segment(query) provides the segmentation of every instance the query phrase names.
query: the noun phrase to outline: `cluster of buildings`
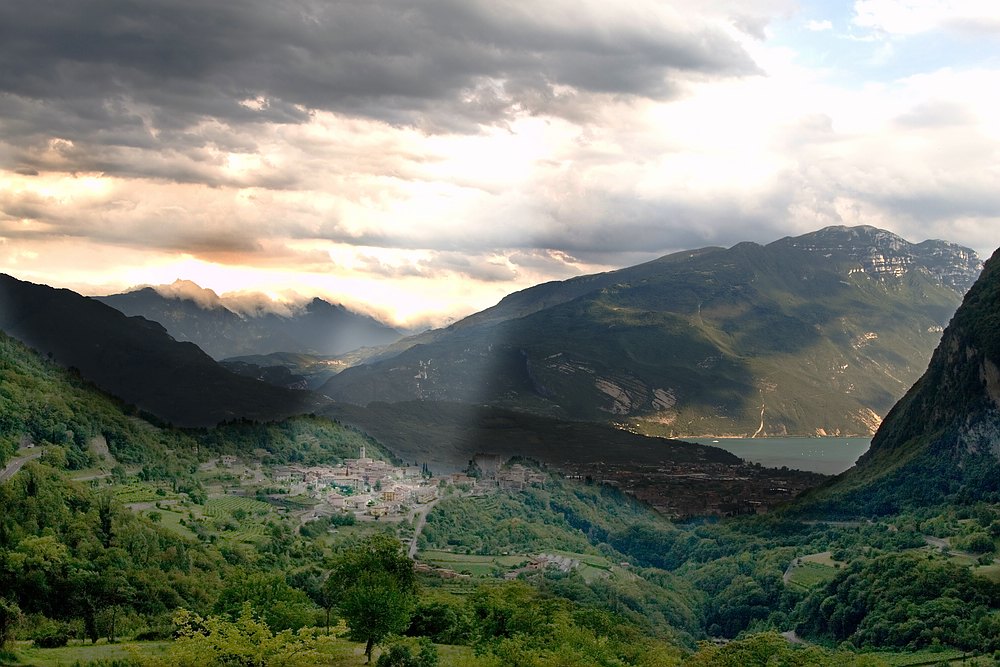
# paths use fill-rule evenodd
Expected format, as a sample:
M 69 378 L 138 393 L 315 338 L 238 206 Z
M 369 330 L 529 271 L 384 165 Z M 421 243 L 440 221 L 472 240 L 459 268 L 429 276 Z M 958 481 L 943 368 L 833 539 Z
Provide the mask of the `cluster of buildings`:
M 545 473 L 530 468 L 518 463 L 507 464 L 507 459 L 499 455 L 487 454 L 477 454 L 471 461 L 469 471 L 476 475 L 462 474 L 452 475 L 452 482 L 456 484 L 466 483 L 475 485 L 477 490 L 484 491 L 497 488 L 512 491 L 519 491 L 533 485 L 544 485 L 547 477 Z
M 505 574 L 504 579 L 511 580 L 517 579 L 520 575 L 542 571 L 549 568 L 557 569 L 561 572 L 567 573 L 579 567 L 581 561 L 566 556 L 549 554 L 543 554 L 532 557 L 527 565 Z
M 362 445 L 359 458 L 346 460 L 339 466 L 322 465 L 318 466 L 285 466 L 273 469 L 273 480 L 278 483 L 287 484 L 291 495 L 308 495 L 324 502 L 330 510 L 348 511 L 363 515 L 378 517 L 399 513 L 404 505 L 425 504 L 437 498 L 437 481 L 423 475 L 424 471 L 418 466 L 397 467 L 384 461 L 368 458 Z
M 402 517 L 415 508 L 435 500 L 443 483 L 449 483 L 474 494 L 483 494 L 498 489 L 518 491 L 533 485 L 544 485 L 547 474 L 518 463 L 508 463 L 505 457 L 481 453 L 472 460 L 469 470 L 442 478 L 430 476 L 426 469 L 419 466 L 395 466 L 385 461 L 369 458 L 363 445 L 357 458 L 347 459 L 340 465 L 292 465 L 278 466 L 267 472 L 256 466 L 255 470 L 247 468 L 241 479 L 262 483 L 272 482 L 283 487 L 289 496 L 308 496 L 320 501 L 311 513 L 312 518 L 339 513 L 352 513 L 359 519 L 388 517 L 392 520 Z M 235 468 L 240 461 L 236 456 L 224 455 L 217 460 L 204 464 L 205 470 L 214 467 Z

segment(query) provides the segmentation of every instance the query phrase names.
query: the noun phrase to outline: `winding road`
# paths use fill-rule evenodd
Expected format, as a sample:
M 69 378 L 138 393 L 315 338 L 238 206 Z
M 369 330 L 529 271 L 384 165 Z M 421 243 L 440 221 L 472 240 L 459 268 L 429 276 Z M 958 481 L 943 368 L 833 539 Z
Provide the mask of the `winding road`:
M 11 459 L 6 467 L 0 474 L 0 484 L 14 476 L 28 461 L 40 458 L 43 452 L 40 449 L 27 455 Z

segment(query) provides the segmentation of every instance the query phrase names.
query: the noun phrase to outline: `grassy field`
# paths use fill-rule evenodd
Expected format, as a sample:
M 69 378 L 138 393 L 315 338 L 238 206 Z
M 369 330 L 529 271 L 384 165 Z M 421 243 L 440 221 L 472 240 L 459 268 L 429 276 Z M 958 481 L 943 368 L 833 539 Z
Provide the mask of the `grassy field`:
M 821 553 L 812 554 L 801 557 L 801 560 L 806 563 L 812 563 L 822 565 L 829 567 L 834 567 L 837 565 L 844 565 L 840 563 L 832 558 L 831 551 L 819 552 Z
M 163 655 L 170 641 L 148 642 L 125 642 L 113 644 L 102 643 L 92 644 L 75 641 L 65 647 L 50 649 L 31 648 L 31 642 L 18 642 L 15 651 L 20 664 L 36 667 L 55 667 L 70 666 L 77 662 L 85 663 L 101 660 L 127 659 L 135 653 L 151 656 Z
M 954 649 L 928 650 L 930 649 L 911 653 L 901 653 L 877 652 L 868 654 L 876 657 L 891 667 L 914 667 L 921 665 L 951 664 L 972 666 L 977 665 L 993 665 L 992 658 L 983 658 L 981 662 L 974 658 L 965 654 L 961 651 Z
M 74 642 L 64 648 L 48 649 L 31 648 L 31 642 L 19 642 L 15 649 L 18 662 L 12 664 L 36 667 L 70 667 L 75 664 L 126 659 L 132 657 L 152 657 L 165 655 L 171 642 L 167 641 L 151 642 L 123 642 L 115 644 L 99 643 L 95 645 Z M 319 652 L 321 657 L 316 664 L 329 665 L 364 665 L 364 644 L 333 636 L 323 639 Z M 473 655 L 471 647 L 437 645 L 441 665 L 460 667 L 474 667 L 483 663 Z M 373 653 L 373 664 L 381 652 L 377 646 Z
M 834 567 L 806 561 L 801 564 L 794 567 L 791 574 L 790 583 L 805 589 L 809 589 L 815 586 L 823 584 L 833 579 L 837 572 Z
M 162 509 L 154 508 L 143 512 L 148 515 L 154 512 L 158 513 L 160 516 L 159 524 L 177 534 L 186 538 L 193 539 L 196 537 L 194 533 L 179 522 L 183 519 L 187 520 L 188 516 L 187 511 L 177 511 L 170 509 Z
M 476 577 L 493 577 L 501 573 L 510 572 L 529 563 L 532 556 L 522 554 L 510 555 L 487 555 L 463 554 L 440 550 L 425 550 L 420 552 L 420 560 L 432 565 L 453 570 L 460 573 L 466 573 Z M 603 556 L 556 550 L 550 550 L 545 553 L 562 556 L 579 561 L 578 571 L 588 583 L 595 579 L 609 576 L 617 567 Z
M 605 557 L 597 555 L 576 553 L 557 550 L 547 552 L 556 555 L 564 556 L 577 560 L 581 563 L 577 569 L 586 582 L 589 583 L 596 579 L 609 576 L 611 573 L 620 569 Z
M 990 565 L 977 567 L 974 571 L 974 574 L 984 577 L 994 582 L 1000 583 L 1000 564 L 995 563 Z
M 788 581 L 790 585 L 807 590 L 832 580 L 837 575 L 838 567 L 844 564 L 833 559 L 830 551 L 826 551 L 803 556 L 797 559 L 793 567 Z

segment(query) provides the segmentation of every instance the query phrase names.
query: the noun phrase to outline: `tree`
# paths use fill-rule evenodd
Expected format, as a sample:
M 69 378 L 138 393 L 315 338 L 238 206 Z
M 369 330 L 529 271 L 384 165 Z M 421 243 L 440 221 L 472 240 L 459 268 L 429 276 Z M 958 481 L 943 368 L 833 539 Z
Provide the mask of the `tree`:
M 5 598 L 0 597 L 0 651 L 4 650 L 13 639 L 14 631 L 20 623 L 22 619 L 22 614 L 20 608 L 16 603 Z
M 249 603 L 252 608 L 273 631 L 296 630 L 312 624 L 314 617 L 314 606 L 306 593 L 289 585 L 280 574 L 244 573 L 240 576 L 233 576 L 221 593 L 215 605 L 215 612 L 226 616 L 235 622 L 241 613 L 245 603 Z
M 202 617 L 183 609 L 174 614 L 176 641 L 170 643 L 166 656 L 150 658 L 149 662 L 156 667 L 225 667 L 235 665 L 250 667 L 266 667 L 270 665 L 307 665 L 319 664 L 316 652 L 321 644 L 312 629 L 303 629 L 293 633 L 290 629 L 275 634 L 264 621 L 254 616 L 250 604 L 245 603 L 234 621 L 218 616 Z
M 418 640 L 403 640 L 391 643 L 386 651 L 381 655 L 376 663 L 377 667 L 436 667 L 439 663 L 437 650 L 428 638 L 423 637 Z
M 401 543 L 395 538 L 384 534 L 376 534 L 340 554 L 334 562 L 328 581 L 330 594 L 336 597 L 339 610 L 355 639 L 366 642 L 365 656 L 370 664 L 372 647 L 389 635 L 402 633 L 408 626 L 416 596 L 416 580 L 411 561 L 403 552 Z

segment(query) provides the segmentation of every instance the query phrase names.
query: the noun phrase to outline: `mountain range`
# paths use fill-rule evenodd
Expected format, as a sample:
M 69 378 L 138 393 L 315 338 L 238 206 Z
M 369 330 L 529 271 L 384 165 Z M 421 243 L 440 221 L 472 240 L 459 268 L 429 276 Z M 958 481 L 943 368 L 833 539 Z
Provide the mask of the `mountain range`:
M 339 355 L 364 346 L 386 345 L 399 339 L 403 334 L 369 316 L 349 310 L 342 305 L 315 298 L 301 307 L 288 307 L 279 312 L 259 303 L 251 305 L 247 313 L 229 307 L 226 301 L 211 290 L 203 288 L 189 281 L 178 280 L 171 285 L 145 288 L 96 298 L 129 316 L 139 316 L 160 323 L 171 336 L 179 341 L 191 341 L 216 360 L 249 355 L 265 355 L 278 352 L 323 355 Z
M 297 353 L 248 356 L 229 365 L 244 374 L 280 385 L 317 386 L 319 377 L 354 363 L 321 385 L 320 395 L 286 390 L 228 372 L 192 343 L 175 340 L 166 324 L 124 315 L 101 302 L 140 304 L 183 331 L 226 345 L 280 340 L 280 327 L 300 328 L 299 340 L 338 339 L 333 322 L 344 310 L 316 299 L 299 316 L 238 315 L 205 289 L 199 298 L 169 298 L 150 288 L 99 300 L 3 277 L 0 327 L 121 399 L 175 424 L 200 426 L 237 418 L 265 419 L 322 409 L 328 398 L 342 404 L 425 404 L 456 402 L 559 420 L 603 422 L 642 434 L 668 436 L 701 435 L 870 434 L 925 367 L 946 323 L 982 266 L 973 251 L 940 240 L 914 244 L 872 227 L 834 227 L 764 245 L 749 243 L 677 253 L 635 267 L 546 284 L 512 294 L 493 307 L 441 329 L 343 355 L 339 361 Z M 184 294 L 191 285 L 175 285 L 172 294 Z M 360 422 L 370 422 L 364 410 L 354 411 Z M 309 363 L 310 373 L 294 372 Z
M 745 242 L 727 249 L 714 247 L 672 254 L 638 266 L 541 285 L 512 294 L 494 306 L 443 329 L 426 332 L 371 353 L 367 362 L 334 375 L 319 391 L 334 400 L 359 404 L 429 400 L 482 404 L 565 419 L 610 422 L 641 433 L 674 437 L 702 435 L 850 435 L 875 433 L 884 415 L 922 373 L 944 327 L 983 266 L 973 250 L 942 241 L 911 243 L 887 231 L 865 227 L 833 227 L 763 245 Z
M 180 426 L 207 426 L 233 419 L 267 420 L 313 410 L 321 402 L 311 394 L 283 389 L 231 373 L 219 365 L 193 343 L 175 341 L 160 324 L 141 317 L 129 317 L 101 302 L 67 290 L 22 281 L 0 273 L 0 329 L 64 367 L 73 368 L 85 379 L 126 402 L 161 419 Z

